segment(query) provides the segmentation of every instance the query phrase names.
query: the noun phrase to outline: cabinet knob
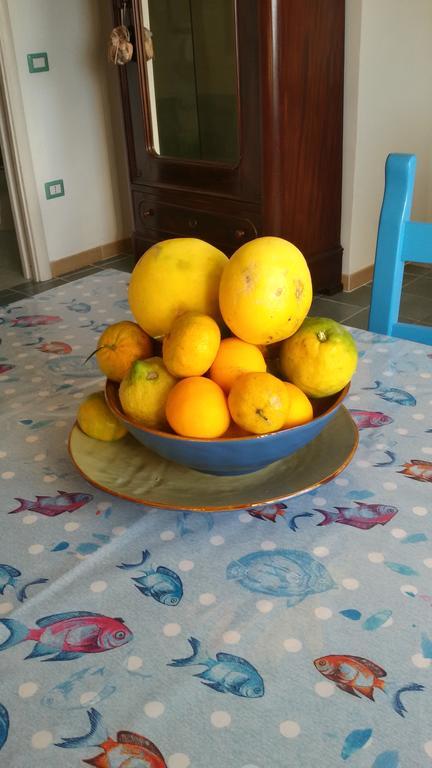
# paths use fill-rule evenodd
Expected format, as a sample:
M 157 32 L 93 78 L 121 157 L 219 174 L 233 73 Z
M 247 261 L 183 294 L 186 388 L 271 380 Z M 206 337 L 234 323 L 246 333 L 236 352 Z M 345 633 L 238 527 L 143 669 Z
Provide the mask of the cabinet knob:
M 154 210 L 150 208 L 146 209 L 141 209 L 140 213 L 142 218 L 148 217 L 154 215 Z
M 188 220 L 188 224 L 191 229 L 192 229 L 196 227 L 198 223 L 197 219 L 193 218 L 191 218 Z
M 242 239 L 245 235 L 245 231 L 242 229 L 236 229 L 234 233 L 235 238 L 238 240 Z

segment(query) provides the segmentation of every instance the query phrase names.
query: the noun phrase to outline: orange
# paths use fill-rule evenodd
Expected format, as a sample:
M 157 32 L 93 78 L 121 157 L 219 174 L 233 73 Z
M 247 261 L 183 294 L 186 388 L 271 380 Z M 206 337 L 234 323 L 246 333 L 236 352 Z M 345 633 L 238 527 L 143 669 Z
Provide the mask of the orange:
M 166 416 L 169 424 L 176 433 L 185 437 L 214 439 L 219 437 L 225 433 L 230 425 L 230 416 L 224 392 L 216 383 L 207 378 L 201 377 L 190 377 L 180 380 L 169 393 L 166 405 Z
M 169 392 L 174 386 L 177 380 L 167 371 L 161 358 L 153 357 L 145 360 L 139 360 L 134 362 L 125 378 L 121 382 L 119 390 L 119 396 L 122 407 L 125 414 L 151 428 L 162 429 L 166 428 L 165 406 Z
M 219 294 L 220 309 L 224 320 L 232 334 L 249 343 L 269 345 L 289 337 L 299 328 L 310 307 L 312 299 L 312 286 L 310 272 L 306 261 L 301 252 L 291 243 L 281 238 L 268 236 L 254 239 L 239 248 L 225 266 L 220 283 Z
M 263 355 L 260 349 L 255 346 L 234 337 L 229 337 L 222 341 L 209 373 L 211 379 L 221 386 L 223 390 L 228 394 L 234 382 L 242 373 L 253 372 L 266 372 L 266 363 Z
M 285 386 L 288 392 L 289 400 L 288 408 L 286 414 L 283 428 L 287 428 L 301 425 L 313 420 L 313 411 L 312 404 L 304 393 L 297 387 L 291 383 L 285 382 Z
M 285 383 L 269 373 L 258 372 L 243 374 L 237 378 L 232 387 L 228 397 L 228 404 L 232 418 L 238 425 L 247 431 L 257 434 L 264 434 L 281 429 L 284 424 L 289 404 L 289 398 Z
M 218 294 L 221 275 L 228 258 L 219 250 L 210 244 L 197 238 L 172 238 L 155 244 L 146 251 L 135 266 L 131 276 L 128 294 L 130 308 L 137 322 L 151 337 L 158 338 L 165 336 L 170 330 L 175 318 L 187 311 L 197 311 L 220 320 Z
M 117 440 L 123 437 L 127 434 L 127 430 L 119 420 L 112 413 L 105 401 L 104 392 L 97 392 L 89 395 L 80 405 L 77 416 L 77 421 L 82 431 L 87 435 L 96 439 L 108 442 Z
M 121 321 L 110 326 L 102 333 L 97 346 L 96 359 L 100 369 L 107 378 L 120 382 L 124 377 L 135 360 L 149 357 L 152 353 L 152 342 L 150 338 L 136 323 L 129 321 Z
M 220 340 L 220 333 L 219 326 L 210 316 L 195 312 L 187 312 L 176 319 L 163 343 L 163 360 L 168 371 L 173 375 L 179 378 L 193 376 L 200 376 L 208 370 L 213 362 L 218 351 Z

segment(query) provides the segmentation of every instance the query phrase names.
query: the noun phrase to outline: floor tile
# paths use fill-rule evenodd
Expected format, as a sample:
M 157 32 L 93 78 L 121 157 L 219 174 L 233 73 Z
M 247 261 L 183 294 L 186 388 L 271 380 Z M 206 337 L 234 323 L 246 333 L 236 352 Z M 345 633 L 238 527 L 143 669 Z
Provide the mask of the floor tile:
M 92 263 L 92 266 L 104 268 L 104 267 L 113 264 L 111 263 L 125 257 L 129 257 L 133 254 L 125 253 L 121 252 L 111 257 L 101 260 Z
M 135 261 L 134 256 L 130 255 L 128 256 L 124 256 L 116 260 L 111 261 L 105 268 L 109 268 L 116 269 L 127 272 L 131 273 L 135 265 Z
M 340 302 L 358 307 L 363 308 L 369 305 L 371 293 L 371 283 L 369 283 L 349 292 L 343 291 L 339 293 L 332 295 L 331 300 Z
M 344 320 L 351 315 L 357 310 L 359 310 L 363 307 L 322 298 L 323 297 L 318 297 L 313 300 L 309 314 L 316 316 L 329 317 L 340 322 Z
M 407 285 L 404 292 L 406 294 L 410 294 L 427 299 L 432 300 L 432 279 L 425 275 L 418 277 Z
M 24 292 L 17 291 L 13 289 L 8 289 L 0 291 L 0 305 L 5 305 L 16 302 L 28 297 L 29 296 L 23 293 Z
M 405 265 L 405 272 L 414 274 L 421 275 L 429 273 L 432 273 L 432 264 L 409 264 L 409 263 Z
M 89 266 L 91 267 L 86 267 L 78 270 L 67 273 L 61 275 L 60 278 L 63 282 L 68 282 L 79 279 L 86 276 L 90 275 L 95 274 L 101 271 L 101 269 L 97 267 Z
M 369 307 L 366 307 L 344 320 L 344 324 L 352 327 L 364 330 L 368 330 Z
M 14 286 L 14 290 L 18 291 L 24 295 L 28 296 L 32 296 L 43 292 L 51 289 L 60 285 L 64 285 L 65 281 L 61 278 L 56 278 L 56 279 L 39 282 L 27 281 Z
M 413 294 L 407 291 L 402 294 L 400 306 L 400 314 L 405 316 L 416 322 L 420 322 L 425 318 L 432 314 L 432 294 L 430 299 L 420 295 Z

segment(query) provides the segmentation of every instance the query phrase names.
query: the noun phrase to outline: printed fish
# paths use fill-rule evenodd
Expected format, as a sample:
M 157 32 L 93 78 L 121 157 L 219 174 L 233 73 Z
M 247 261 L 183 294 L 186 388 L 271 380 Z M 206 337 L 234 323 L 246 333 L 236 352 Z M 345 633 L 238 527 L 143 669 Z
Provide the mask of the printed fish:
M 0 703 L 0 751 L 6 742 L 8 737 L 9 727 L 9 715 L 7 709 Z
M 51 708 L 63 710 L 81 709 L 84 707 L 91 707 L 100 702 L 106 699 L 116 691 L 116 687 L 109 680 L 108 674 L 105 667 L 88 667 L 74 673 L 67 679 L 53 687 L 40 700 L 42 705 Z M 85 704 L 82 703 L 81 698 L 85 693 Z M 94 695 L 89 699 L 88 691 Z
M 86 313 L 90 311 L 91 309 L 91 305 L 85 302 L 79 302 L 75 299 L 71 299 L 73 300 L 69 303 L 66 303 L 67 308 L 78 313 Z
M 215 691 L 223 693 L 230 693 L 237 696 L 247 698 L 259 698 L 265 694 L 264 682 L 261 676 L 252 664 L 240 657 L 224 652 L 217 653 L 215 659 L 210 658 L 206 652 L 200 655 L 201 645 L 200 641 L 192 637 L 187 640 L 192 648 L 193 653 L 190 657 L 174 660 L 167 666 L 180 667 L 194 665 L 206 666 L 206 670 L 195 675 L 202 680 L 203 684 Z
M 374 394 L 389 402 L 392 402 L 402 406 L 414 407 L 416 404 L 416 399 L 413 395 L 406 391 L 398 388 L 384 386 L 381 382 L 376 380 L 375 382 L 375 386 L 371 387 L 364 387 L 365 390 L 374 390 Z
M 56 359 L 49 360 L 47 364 L 50 371 L 65 376 L 73 378 L 91 378 L 100 377 L 100 372 L 95 358 L 90 358 L 85 366 L 85 357 L 74 355 L 69 355 L 67 356 L 61 356 Z
M 68 344 L 64 342 L 56 341 L 50 341 L 42 344 L 36 348 L 45 353 L 56 354 L 65 355 L 63 354 L 68 354 L 72 351 L 72 347 Z
M 226 576 L 228 580 L 236 580 L 247 590 L 279 597 L 287 597 L 287 607 L 295 606 L 310 595 L 327 591 L 337 586 L 333 580 L 324 565 L 313 558 L 306 551 L 286 549 L 277 549 L 270 552 L 266 551 L 253 552 L 231 562 L 227 567 Z
M 425 461 L 417 459 L 411 459 L 411 461 L 407 462 L 403 465 L 404 469 L 399 471 L 399 473 L 413 479 L 423 482 L 432 482 L 432 462 Z
M 319 509 L 314 510 L 321 513 L 324 517 L 324 520 L 318 524 L 318 527 L 328 525 L 332 523 L 340 523 L 364 530 L 368 530 L 377 525 L 385 525 L 399 512 L 397 507 L 381 504 L 369 504 L 362 502 L 355 501 L 357 509 L 346 507 L 334 507 L 335 511 L 330 511 Z
M 124 623 L 123 619 L 108 617 L 97 613 L 82 611 L 60 613 L 44 617 L 36 621 L 37 627 L 30 629 L 19 621 L 12 619 L 0 619 L 0 623 L 10 632 L 9 636 L 0 646 L 0 652 L 28 640 L 36 641 L 33 651 L 25 659 L 52 656 L 42 661 L 59 661 L 76 659 L 87 653 L 99 653 L 117 648 L 129 642 L 133 636 L 131 631 Z
M 5 590 L 8 586 L 14 589 L 18 600 L 22 602 L 28 597 L 26 591 L 30 586 L 45 583 L 49 580 L 45 578 L 35 580 L 28 583 L 17 589 L 17 582 L 21 576 L 21 572 L 12 566 L 5 564 L 0 564 L 0 594 L 3 595 Z
M 370 411 L 350 409 L 350 413 L 356 423 L 359 430 L 369 428 L 378 428 L 391 423 L 395 420 L 389 416 L 379 411 Z
M 81 327 L 84 328 L 91 328 L 94 332 L 99 333 L 101 333 L 109 327 L 110 323 L 106 321 L 91 320 L 89 319 L 87 323 L 82 325 Z
M 179 534 L 182 538 L 184 537 L 198 535 L 203 532 L 206 533 L 214 527 L 214 521 L 211 513 L 205 513 L 197 515 L 195 512 L 179 512 L 177 516 L 177 527 Z
M 407 692 L 423 691 L 425 687 L 414 682 L 403 686 L 392 685 L 382 679 L 387 675 L 386 671 L 374 662 L 364 658 L 350 655 L 327 655 L 314 660 L 315 667 L 323 676 L 335 683 L 338 688 L 358 698 L 362 695 L 374 702 L 374 690 L 379 689 L 391 694 L 391 705 L 395 712 L 403 717 L 406 710 L 401 700 L 401 694 Z
M 50 496 L 36 496 L 35 501 L 14 497 L 20 503 L 19 507 L 8 513 L 13 514 L 25 511 L 32 511 L 48 517 L 53 517 L 68 512 L 70 513 L 82 507 L 93 499 L 92 494 L 79 493 L 75 492 L 71 493 L 63 491 L 57 491 L 58 496 L 48 497 Z
M 64 738 L 54 746 L 69 749 L 98 746 L 104 751 L 93 758 L 83 760 L 83 762 L 96 768 L 168 768 L 164 758 L 155 744 L 145 737 L 130 731 L 119 731 L 115 740 L 109 737 L 101 716 L 97 710 L 91 708 L 87 713 L 90 724 L 90 732 L 82 737 Z
M 15 366 L 11 364 L 0 364 L 0 375 L 8 372 L 14 368 L 15 368 Z
M 172 606 L 177 606 L 181 600 L 183 595 L 183 587 L 181 579 L 175 572 L 164 566 L 158 566 L 156 569 L 152 567 L 144 571 L 142 576 L 132 579 L 141 593 L 154 599 L 161 604 Z M 117 567 L 124 570 L 128 570 L 140 568 L 150 557 L 150 552 L 147 550 L 142 552 L 142 558 L 140 562 L 136 564 L 127 564 L 123 563 Z
M 370 739 L 372 734 L 372 729 L 368 728 L 369 729 L 355 730 L 349 733 L 345 739 L 341 752 L 341 756 L 343 760 L 347 759 L 353 754 L 364 747 Z
M 15 327 L 33 327 L 43 325 L 48 325 L 53 324 L 58 322 L 62 322 L 62 318 L 58 316 L 38 315 L 32 315 L 28 316 L 19 316 L 10 321 L 11 325 Z
M 273 504 L 259 506 L 251 509 L 247 510 L 249 515 L 254 518 L 261 520 L 266 521 L 276 522 L 277 516 L 284 516 L 285 510 L 287 509 L 287 505 L 283 503 L 279 503 Z

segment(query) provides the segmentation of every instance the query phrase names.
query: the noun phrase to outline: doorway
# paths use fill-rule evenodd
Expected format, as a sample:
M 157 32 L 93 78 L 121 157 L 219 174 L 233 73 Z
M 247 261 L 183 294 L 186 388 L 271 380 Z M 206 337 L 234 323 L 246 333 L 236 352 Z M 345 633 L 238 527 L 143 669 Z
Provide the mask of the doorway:
M 13 215 L 11 201 L 3 158 L 2 146 L 0 144 L 0 291 L 6 289 L 11 288 L 21 283 L 26 279 L 22 268 L 20 255 Z

